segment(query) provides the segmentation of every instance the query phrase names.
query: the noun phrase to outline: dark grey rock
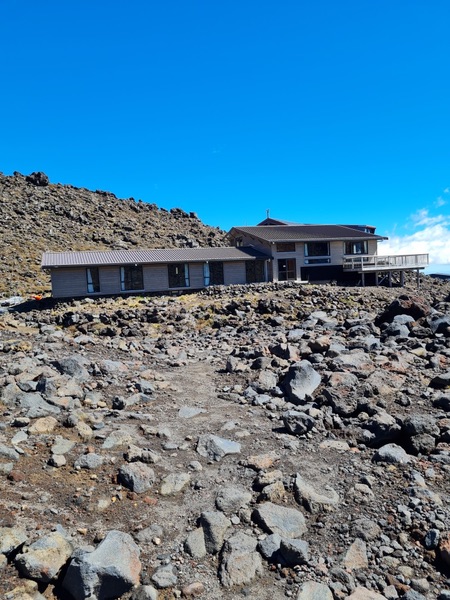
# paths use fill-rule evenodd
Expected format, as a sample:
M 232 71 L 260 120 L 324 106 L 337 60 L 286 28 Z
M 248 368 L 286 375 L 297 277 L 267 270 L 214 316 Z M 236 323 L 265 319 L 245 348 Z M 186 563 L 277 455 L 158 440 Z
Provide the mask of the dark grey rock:
M 320 384 L 321 382 L 321 377 L 319 373 L 315 371 L 310 362 L 303 360 L 289 367 L 288 372 L 283 381 L 282 385 L 285 390 L 290 401 L 296 404 L 303 402 L 307 396 L 311 396 Z
M 119 482 L 132 491 L 139 493 L 145 492 L 152 488 L 155 481 L 155 474 L 152 468 L 149 467 L 145 464 L 137 462 L 122 465 L 119 469 L 118 478 Z
M 85 600 L 92 597 L 105 599 L 110 598 L 117 598 L 126 593 L 139 583 L 141 564 L 139 557 L 140 551 L 138 547 L 128 534 L 114 530 L 107 533 L 104 539 L 93 552 L 77 551 L 71 560 L 61 586 L 70 593 L 74 600 Z

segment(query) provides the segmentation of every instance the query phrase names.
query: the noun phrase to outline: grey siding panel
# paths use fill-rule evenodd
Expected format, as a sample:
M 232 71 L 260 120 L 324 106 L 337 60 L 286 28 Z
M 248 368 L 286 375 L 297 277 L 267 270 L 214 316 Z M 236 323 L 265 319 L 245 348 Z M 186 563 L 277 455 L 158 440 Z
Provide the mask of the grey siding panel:
M 205 287 L 204 284 L 203 267 L 203 263 L 189 263 L 190 283 L 190 288 L 197 289 Z
M 102 294 L 116 294 L 121 292 L 120 285 L 120 267 L 116 266 L 110 267 L 99 267 L 100 293 Z
M 224 263 L 224 285 L 237 284 L 241 284 L 246 283 L 246 274 L 245 263 L 243 260 L 242 262 Z
M 144 282 L 144 286 L 146 291 L 166 291 L 169 289 L 168 284 L 168 274 L 167 265 L 160 264 L 162 265 L 145 265 L 143 268 Z
M 60 298 L 82 296 L 87 294 L 87 287 L 86 270 L 82 268 L 75 269 L 71 268 L 63 269 L 55 269 L 51 271 L 52 296 L 56 298 Z

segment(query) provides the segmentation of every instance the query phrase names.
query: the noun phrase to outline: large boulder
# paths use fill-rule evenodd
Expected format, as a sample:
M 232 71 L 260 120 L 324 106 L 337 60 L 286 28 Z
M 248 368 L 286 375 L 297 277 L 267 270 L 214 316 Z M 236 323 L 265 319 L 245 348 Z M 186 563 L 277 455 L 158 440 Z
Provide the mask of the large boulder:
M 105 600 L 111 598 L 117 598 L 124 594 L 138 584 L 141 568 L 141 563 L 139 559 L 140 551 L 130 535 L 119 531 L 111 530 L 93 552 L 79 551 L 72 558 L 61 586 L 70 593 L 74 600 L 84 600 L 95 597 L 99 600 Z
M 321 383 L 321 377 L 319 373 L 315 371 L 310 362 L 306 360 L 303 360 L 292 365 L 289 369 L 282 383 L 282 385 L 290 401 L 296 404 L 302 403 L 308 395 L 310 397 Z

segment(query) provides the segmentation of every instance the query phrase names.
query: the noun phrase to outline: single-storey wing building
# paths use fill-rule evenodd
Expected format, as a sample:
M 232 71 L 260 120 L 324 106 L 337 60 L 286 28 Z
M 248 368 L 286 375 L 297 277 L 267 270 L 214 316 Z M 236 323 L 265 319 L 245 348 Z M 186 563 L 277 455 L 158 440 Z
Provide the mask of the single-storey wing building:
M 190 248 L 64 252 L 47 252 L 43 254 L 41 267 L 50 272 L 53 298 L 59 298 L 157 292 L 180 292 L 199 289 L 212 285 L 224 285 L 250 283 L 267 281 L 267 262 L 270 257 L 254 248 L 236 247 L 214 247 L 210 248 Z

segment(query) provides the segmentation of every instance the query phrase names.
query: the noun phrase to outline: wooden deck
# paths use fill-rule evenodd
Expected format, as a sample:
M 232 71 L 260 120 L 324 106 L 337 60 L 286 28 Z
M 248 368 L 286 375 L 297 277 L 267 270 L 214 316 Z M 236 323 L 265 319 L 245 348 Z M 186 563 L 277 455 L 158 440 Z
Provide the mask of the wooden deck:
M 429 265 L 429 254 L 409 254 L 407 255 L 388 255 L 384 256 L 380 255 L 365 255 L 350 257 L 344 257 L 343 266 L 344 271 L 354 271 L 360 273 L 388 272 L 397 271 L 416 270 L 423 269 Z

